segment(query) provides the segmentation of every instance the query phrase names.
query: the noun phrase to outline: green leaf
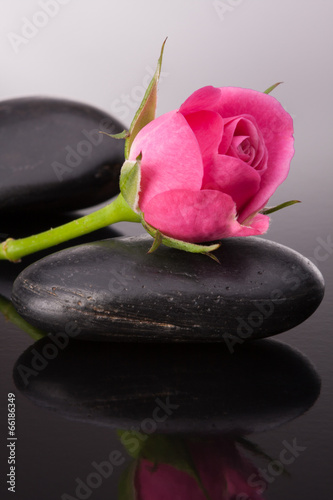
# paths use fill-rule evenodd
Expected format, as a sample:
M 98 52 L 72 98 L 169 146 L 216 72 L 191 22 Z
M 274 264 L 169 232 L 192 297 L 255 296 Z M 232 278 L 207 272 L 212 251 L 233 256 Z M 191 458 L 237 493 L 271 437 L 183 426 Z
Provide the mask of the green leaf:
M 135 486 L 134 482 L 136 469 L 138 464 L 139 463 L 135 460 L 122 472 L 118 480 L 118 500 L 135 500 L 136 498 Z
M 273 91 L 276 87 L 283 83 L 284 82 L 278 82 L 276 83 L 265 90 L 263 93 L 268 94 Z
M 156 239 L 157 233 L 161 234 L 162 241 L 161 241 L 164 245 L 169 247 L 174 248 L 192 253 L 200 253 L 206 255 L 214 260 L 219 263 L 217 257 L 210 253 L 216 250 L 220 247 L 220 243 L 213 244 L 209 245 L 202 245 L 191 243 L 186 242 L 169 237 L 161 233 L 155 228 L 150 225 L 142 218 L 142 223 L 147 232 Z M 151 248 L 148 253 L 152 253 L 157 247 L 154 242 L 153 246 Z
M 123 165 L 121 170 L 120 179 L 120 190 L 123 197 L 131 209 L 138 213 L 139 208 L 138 206 L 141 178 L 141 171 L 140 166 L 142 155 L 140 154 L 136 159 L 136 161 L 132 161 L 126 160 Z
M 289 206 L 293 205 L 297 203 L 302 203 L 298 200 L 290 200 L 292 201 L 285 202 L 281 204 L 274 207 L 270 207 L 262 209 L 260 212 L 262 214 L 267 215 L 274 212 L 282 209 Z
M 164 47 L 167 39 L 165 39 L 162 46 L 160 55 L 155 73 L 148 87 L 141 103 L 135 115 L 130 127 L 129 134 L 125 142 L 125 159 L 128 159 L 131 146 L 135 138 L 139 131 L 151 121 L 154 120 L 155 116 L 157 101 L 157 87 L 160 75 L 163 55 Z
M 257 444 L 251 441 L 246 438 L 240 436 L 236 438 L 237 443 L 243 447 L 243 448 L 257 456 L 258 456 L 265 460 L 269 462 L 273 462 L 274 458 L 269 455 L 261 449 L 261 447 Z M 286 476 L 290 476 L 290 474 L 288 470 L 283 466 L 282 473 L 286 475 Z
M 102 131 L 99 131 L 100 134 L 106 135 L 112 138 L 119 139 L 123 139 L 129 137 L 129 131 L 125 130 L 122 131 L 122 132 L 115 134 L 110 134 L 106 132 Z

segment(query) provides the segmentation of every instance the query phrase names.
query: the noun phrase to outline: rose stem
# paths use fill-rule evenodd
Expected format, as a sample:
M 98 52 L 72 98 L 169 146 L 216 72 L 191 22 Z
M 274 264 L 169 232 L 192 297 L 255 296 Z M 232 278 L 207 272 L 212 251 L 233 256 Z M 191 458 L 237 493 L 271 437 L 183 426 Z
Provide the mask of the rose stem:
M 35 235 L 20 239 L 8 239 L 0 245 L 0 260 L 9 260 L 14 262 L 19 260 L 23 257 L 30 254 L 59 244 L 66 241 L 91 232 L 114 223 L 123 221 L 136 222 L 141 222 L 140 218 L 127 204 L 120 193 L 117 198 L 110 204 L 92 213 L 63 225 Z

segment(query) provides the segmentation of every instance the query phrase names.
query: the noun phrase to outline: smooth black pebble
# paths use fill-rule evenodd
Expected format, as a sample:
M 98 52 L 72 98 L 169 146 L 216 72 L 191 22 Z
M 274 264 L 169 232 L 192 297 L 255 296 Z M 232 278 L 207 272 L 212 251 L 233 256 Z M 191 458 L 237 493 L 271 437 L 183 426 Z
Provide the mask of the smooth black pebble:
M 108 114 L 89 105 L 62 99 L 38 97 L 28 97 L 0 102 L 0 214 L 25 210 L 37 212 L 43 209 L 64 211 L 78 209 L 95 205 L 111 198 L 119 192 L 119 173 L 123 161 L 124 141 L 113 139 L 98 132 L 117 133 L 125 128 Z
M 147 254 L 153 240 L 145 235 L 141 237 L 117 238 L 76 246 L 50 255 L 27 267 L 14 282 L 12 300 L 17 310 L 28 322 L 48 332 L 67 332 L 69 325 L 76 325 L 76 338 L 90 340 L 211 341 L 224 340 L 231 349 L 247 340 L 271 336 L 288 330 L 302 322 L 314 312 L 323 298 L 324 286 L 322 275 L 310 261 L 298 253 L 279 244 L 255 237 L 225 239 L 215 255 L 220 259 L 221 265 L 203 255 L 195 255 L 161 246 L 152 254 Z

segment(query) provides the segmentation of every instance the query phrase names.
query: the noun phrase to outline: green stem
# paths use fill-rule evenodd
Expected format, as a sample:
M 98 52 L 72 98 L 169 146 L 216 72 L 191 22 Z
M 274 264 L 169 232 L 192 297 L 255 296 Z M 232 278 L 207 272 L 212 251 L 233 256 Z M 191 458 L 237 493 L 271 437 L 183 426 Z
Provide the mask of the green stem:
M 30 254 L 59 244 L 117 222 L 125 221 L 134 222 L 141 222 L 140 216 L 135 213 L 128 205 L 120 193 L 117 198 L 110 204 L 88 215 L 53 229 L 35 235 L 20 239 L 8 239 L 0 245 L 0 260 L 6 259 L 14 262 L 19 260 L 23 257 Z

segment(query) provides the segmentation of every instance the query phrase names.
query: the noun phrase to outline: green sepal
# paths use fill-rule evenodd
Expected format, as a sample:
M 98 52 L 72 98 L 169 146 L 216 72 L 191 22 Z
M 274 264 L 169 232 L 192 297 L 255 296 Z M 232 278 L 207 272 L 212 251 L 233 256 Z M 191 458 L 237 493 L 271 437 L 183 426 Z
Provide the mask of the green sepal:
M 253 442 L 246 438 L 239 436 L 241 437 L 236 437 L 236 442 L 246 450 L 257 456 L 258 456 L 265 460 L 269 462 L 273 462 L 275 459 L 264 451 L 261 448 L 258 444 Z M 290 474 L 288 470 L 283 466 L 282 473 L 290 477 Z
M 146 459 L 156 466 L 163 464 L 169 465 L 180 471 L 182 471 L 194 478 L 197 479 L 198 475 L 192 462 L 193 462 L 191 457 L 182 438 L 178 437 L 154 434 L 149 436 L 144 445 L 140 455 L 140 459 Z
M 102 131 L 99 131 L 99 133 L 103 134 L 115 139 L 127 139 L 125 138 L 129 137 L 129 131 L 125 130 L 122 131 L 122 132 L 115 134 L 110 134 L 106 132 Z
M 147 232 L 152 236 L 155 240 L 153 244 L 148 253 L 152 253 L 162 243 L 166 246 L 177 249 L 185 251 L 192 253 L 197 253 L 204 254 L 208 256 L 214 260 L 219 263 L 219 261 L 216 256 L 211 253 L 216 250 L 220 247 L 220 243 L 209 245 L 201 245 L 193 243 L 189 243 L 184 241 L 175 239 L 165 235 L 150 225 L 142 217 L 142 223 Z M 157 243 L 155 242 L 157 237 Z
M 162 243 L 163 237 L 161 232 L 157 230 L 156 233 L 155 237 L 154 242 L 149 251 L 148 252 L 148 253 L 152 253 L 157 250 L 157 249 Z
M 134 481 L 136 469 L 140 460 L 145 459 L 153 464 L 152 473 L 157 470 L 159 465 L 167 464 L 171 466 L 177 470 L 189 475 L 195 480 L 207 500 L 211 500 L 207 491 L 202 482 L 199 474 L 188 450 L 184 439 L 178 437 L 159 435 L 160 434 L 149 435 L 143 434 L 137 431 L 116 430 L 120 440 L 124 434 L 128 434 L 137 439 L 138 445 L 134 453 L 125 446 L 127 452 L 135 459 L 126 470 L 122 473 L 118 484 L 119 500 L 135 500 L 135 488 Z
M 289 206 L 293 205 L 297 203 L 302 203 L 298 200 L 290 200 L 292 201 L 285 202 L 274 207 L 270 207 L 262 209 L 260 212 L 262 214 L 267 215 L 282 209 Z
M 272 92 L 276 87 L 283 83 L 284 82 L 278 82 L 276 83 L 265 90 L 263 93 L 268 94 Z
M 261 449 L 261 448 L 258 444 L 253 442 L 248 439 L 241 436 L 237 436 L 239 437 L 236 437 L 236 442 L 246 450 L 257 456 L 259 456 L 271 463 L 274 459 L 269 455 Z
M 135 485 L 134 480 L 135 482 L 135 474 L 138 463 L 136 459 L 122 472 L 118 480 L 118 500 L 135 500 L 136 498 Z
M 140 130 L 155 118 L 156 107 L 157 103 L 157 87 L 160 75 L 163 55 L 164 47 L 166 42 L 166 38 L 162 45 L 160 56 L 158 60 L 156 71 L 146 91 L 142 101 L 134 117 L 130 127 L 129 134 L 126 139 L 125 144 L 125 159 L 128 159 L 132 143 Z
M 129 206 L 133 211 L 137 213 L 139 209 L 138 204 L 140 188 L 141 180 L 141 171 L 140 166 L 142 155 L 140 154 L 135 161 L 126 160 L 123 165 L 121 169 L 120 178 L 119 185 L 120 183 L 120 190 L 123 197 Z
M 145 440 L 149 437 L 143 434 L 138 431 L 134 430 L 118 429 L 117 434 L 120 439 L 122 444 L 126 450 L 129 456 L 135 459 L 139 458 L 142 452 L 143 446 L 144 448 Z M 132 443 L 134 438 L 135 442 L 134 450 L 130 443 Z M 129 445 L 127 439 L 128 437 L 133 438 L 132 440 L 129 441 Z

